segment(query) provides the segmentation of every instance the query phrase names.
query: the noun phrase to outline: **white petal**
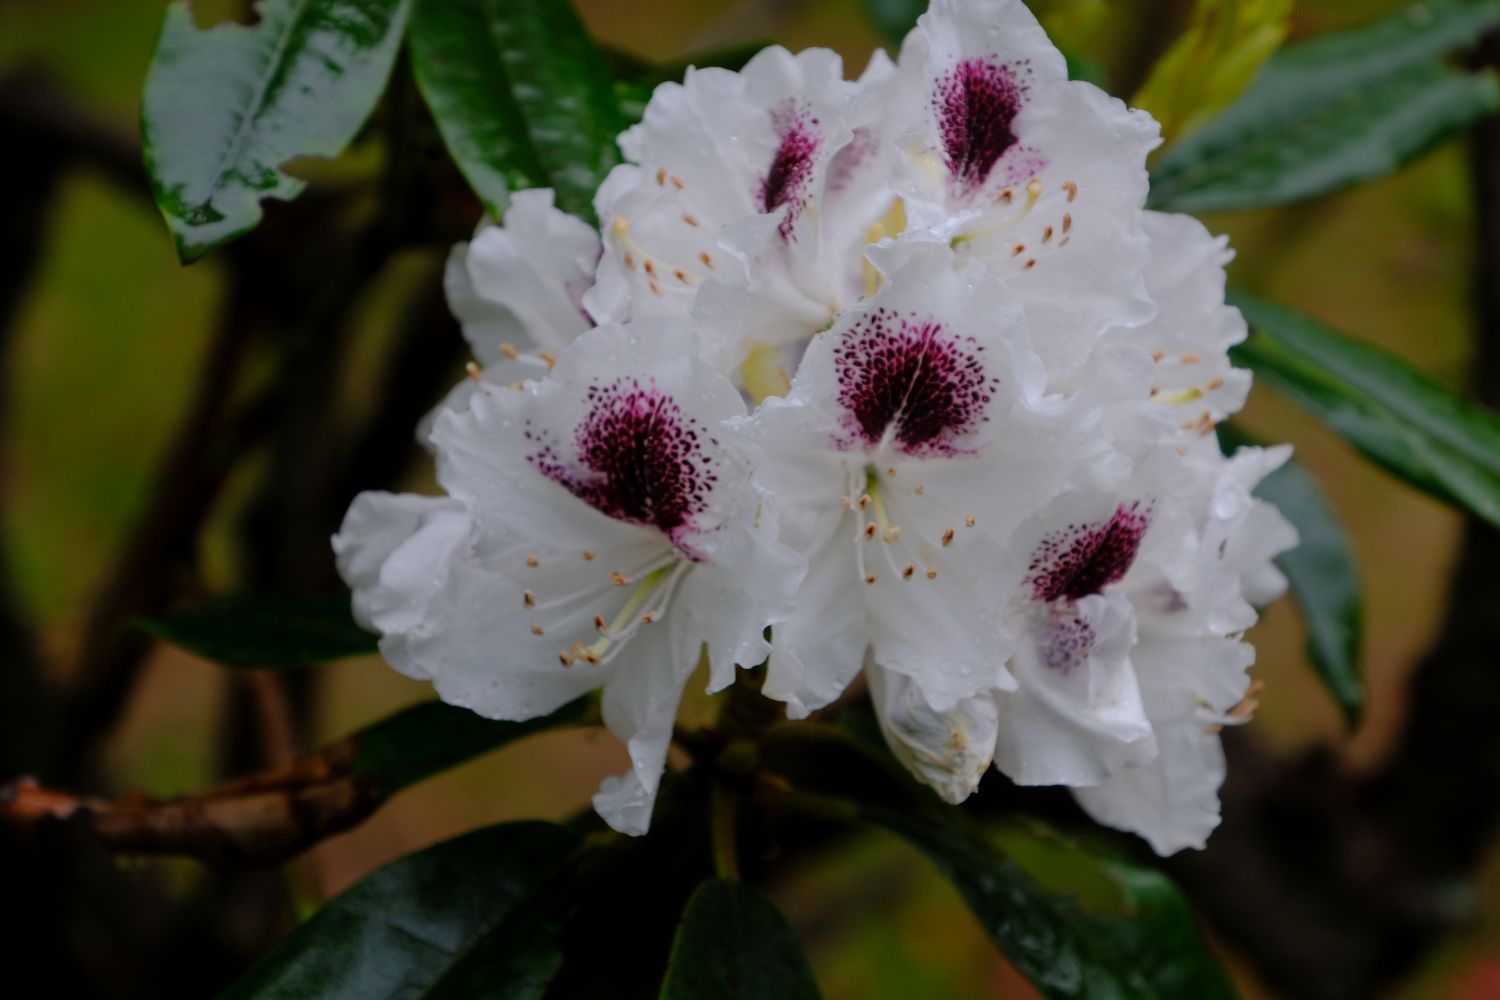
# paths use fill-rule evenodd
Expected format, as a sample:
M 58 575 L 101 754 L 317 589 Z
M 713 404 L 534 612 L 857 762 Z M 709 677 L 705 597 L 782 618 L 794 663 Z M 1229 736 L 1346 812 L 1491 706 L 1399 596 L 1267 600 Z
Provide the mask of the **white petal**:
M 872 699 L 881 728 L 892 751 L 917 778 L 935 789 L 944 800 L 957 805 L 974 792 L 990 764 L 1000 721 L 993 697 L 988 695 L 967 699 L 945 712 L 935 711 L 923 698 L 918 687 L 905 676 L 889 672 L 873 664 L 867 669 Z
M 923 35 L 933 61 L 945 65 L 967 57 L 992 57 L 1003 63 L 1029 63 L 1042 83 L 1065 80 L 1067 75 L 1065 60 L 1025 4 L 1017 0 L 935 0 L 918 20 L 918 30 Z M 908 52 L 903 49 L 902 62 L 906 63 Z
M 842 534 L 829 530 L 820 544 L 808 549 L 809 567 L 789 617 L 773 629 L 773 649 L 763 690 L 764 696 L 787 703 L 788 716 L 800 719 L 836 700 L 860 672 L 869 639 L 866 610 L 858 589 L 860 585 L 853 548 Z
M 600 816 L 615 830 L 633 836 L 645 835 L 648 829 L 683 689 L 697 662 L 697 647 L 683 642 L 667 624 L 649 625 L 621 656 L 615 677 L 605 689 L 602 706 L 605 725 L 626 744 L 633 764 L 629 773 L 606 779 L 592 801 Z
M 1149 246 L 1138 219 L 1147 192 L 1146 155 L 1159 139 L 1155 122 L 1088 84 L 1067 81 L 1064 60 L 1022 4 L 1011 0 L 935 3 L 903 50 L 901 60 L 906 95 L 900 115 L 913 117 L 916 127 L 905 139 L 901 187 L 912 228 L 954 242 L 1005 280 L 1023 302 L 1037 346 L 1055 377 L 1085 363 L 1100 332 L 1111 324 L 1144 323 L 1154 311 L 1143 280 Z
M 870 249 L 870 256 L 885 276 L 880 290 L 870 299 L 845 313 L 811 344 L 793 382 L 791 400 L 804 403 L 840 431 L 837 449 L 874 451 L 894 437 L 893 447 L 907 456 L 973 454 L 993 435 L 1016 400 L 1040 390 L 1038 366 L 1017 304 L 1000 283 L 975 266 L 961 266 L 958 257 L 942 243 L 912 240 Z
M 461 506 L 448 498 L 366 491 L 355 498 L 332 542 L 340 575 L 353 592 L 353 616 L 365 627 L 384 632 L 408 631 L 422 618 L 429 600 L 443 588 L 447 562 L 467 536 L 468 523 Z
M 519 353 L 513 358 L 504 356 L 480 370 L 477 377 L 466 377 L 454 385 L 441 402 L 419 420 L 415 436 L 420 446 L 431 452 L 431 437 L 439 415 L 445 410 L 466 411 L 474 395 L 479 392 L 492 392 L 507 388 L 513 389 L 528 380 L 545 377 L 550 367 L 544 359 L 532 353 Z
M 649 316 L 687 317 L 701 289 L 706 298 L 699 312 L 707 355 L 725 374 L 733 374 L 755 340 L 778 346 L 805 338 L 828 322 L 830 309 L 858 291 L 862 265 L 852 242 L 883 210 L 877 172 L 850 170 L 852 157 L 841 159 L 837 197 L 825 205 L 834 160 L 853 142 L 855 131 L 879 111 L 843 76 L 839 58 L 825 49 L 793 54 L 777 46 L 762 51 L 739 73 L 718 69 L 690 70 L 681 84 L 665 83 L 655 91 L 642 121 L 620 141 L 629 163 L 614 169 L 595 199 L 606 237 L 597 283 L 584 299 L 593 316 L 619 320 Z
M 1223 712 L 1242 696 L 1246 685 L 1244 669 L 1254 657 L 1250 646 L 1233 640 L 1212 638 L 1162 642 L 1145 638 L 1136 652 L 1146 702 L 1157 736 L 1159 754 L 1152 762 L 1120 771 L 1098 787 L 1074 789 L 1079 804 L 1101 823 L 1142 835 L 1157 853 L 1164 856 L 1185 848 L 1202 848 L 1220 820 L 1218 792 L 1224 776 L 1224 759 L 1217 727 Z
M 762 494 L 759 509 L 747 507 L 724 530 L 711 561 L 695 568 L 680 588 L 672 610 L 674 627 L 682 628 L 705 645 L 711 670 L 709 691 L 722 690 L 734 681 L 736 666 L 749 668 L 764 662 L 772 649 L 764 637 L 765 625 L 784 622 L 794 611 L 795 599 L 808 568 L 807 560 L 799 552 L 779 543 L 776 519 L 769 495 Z
M 1246 324 L 1239 311 L 1225 303 L 1225 268 L 1233 256 L 1224 237 L 1214 237 L 1192 216 L 1146 212 L 1141 219 L 1150 243 L 1151 257 L 1144 276 L 1158 313 L 1149 322 L 1132 326 L 1124 323 L 1107 335 L 1107 345 L 1132 345 L 1154 359 L 1150 382 L 1156 407 L 1173 412 L 1174 423 L 1185 428 L 1184 435 L 1198 436 L 1193 426 L 1206 411 L 1215 424 L 1241 409 L 1248 393 L 1251 374 L 1230 365 L 1227 349 L 1246 338 Z M 1110 362 L 1101 355 L 1093 366 L 1104 369 Z M 1085 376 L 1096 381 L 1107 376 L 1103 370 Z
M 444 282 L 450 304 L 476 357 L 486 365 L 500 360 L 502 343 L 558 351 L 592 324 L 580 305 L 583 292 L 592 284 L 594 267 L 600 252 L 599 236 L 586 223 L 553 207 L 553 193 L 549 188 L 515 192 L 501 226 L 481 225 L 470 243 L 457 243 L 450 255 Z
M 1124 766 L 1149 760 L 1157 752 L 1151 725 L 1147 720 L 1130 654 L 1135 637 L 1133 616 L 1124 598 L 1095 595 L 1078 601 L 1073 608 L 1038 613 L 1010 666 L 1019 686 L 1015 692 L 998 695 L 1000 726 L 995 755 L 995 765 L 1019 785 L 1096 785 Z

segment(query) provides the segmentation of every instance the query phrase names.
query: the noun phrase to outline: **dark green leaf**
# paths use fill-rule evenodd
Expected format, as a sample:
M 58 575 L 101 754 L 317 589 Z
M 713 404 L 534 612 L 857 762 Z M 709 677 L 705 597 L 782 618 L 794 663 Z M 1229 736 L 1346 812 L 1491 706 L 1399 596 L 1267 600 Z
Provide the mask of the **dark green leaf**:
M 1047 997 L 1085 1000 L 1176 1000 L 1181 997 L 1210 1000 L 1235 996 L 1231 983 L 1203 941 L 1187 905 L 1172 884 L 1159 873 L 1070 848 L 1065 863 L 1055 868 L 1067 875 L 1062 884 L 1046 885 L 1014 860 L 1006 859 L 968 829 L 961 812 L 951 811 L 952 822 L 940 827 L 896 811 L 867 808 L 865 814 L 918 847 L 953 883 L 996 945 Z M 1088 880 L 1095 888 L 1086 910 L 1075 897 L 1083 894 L 1078 880 Z
M 510 190 L 548 185 L 557 191 L 557 204 L 566 211 L 592 219 L 592 196 L 608 170 L 619 160 L 615 139 L 625 125 L 605 59 L 566 0 L 419 0 L 411 29 L 413 65 L 419 87 L 458 166 L 493 215 L 502 213 Z
M 577 846 L 575 834 L 552 824 L 525 822 L 488 827 L 393 861 L 332 901 L 294 931 L 223 996 L 225 1000 L 369 1000 L 427 998 L 540 998 L 562 960 L 555 943 L 556 929 L 538 913 L 535 896 Z
M 820 994 L 800 942 L 773 903 L 757 890 L 742 883 L 715 879 L 704 882 L 690 898 L 677 930 L 661 995 L 662 1000 L 816 1000 Z
M 300 666 L 376 652 L 376 636 L 360 628 L 352 619 L 348 595 L 325 598 L 301 598 L 245 595 L 216 599 L 193 608 L 137 621 L 138 626 L 165 640 L 205 658 L 232 667 L 259 668 Z
M 586 718 L 589 700 L 582 697 L 541 718 L 519 722 L 488 720 L 469 710 L 437 701 L 422 702 L 365 728 L 356 737 L 357 752 L 354 774 L 376 778 L 382 791 L 387 795 L 442 771 L 528 735 L 561 726 L 579 724 Z
M 1352 729 L 1359 722 L 1367 696 L 1361 670 L 1362 602 L 1357 561 L 1346 529 L 1329 504 L 1315 478 L 1303 466 L 1290 462 L 1264 479 L 1254 492 L 1275 505 L 1299 531 L 1299 546 L 1276 560 L 1289 582 L 1306 627 L 1308 657 Z M 1253 443 L 1230 425 L 1220 425 L 1219 439 L 1226 452 Z
M 1151 202 L 1155 208 L 1194 212 L 1250 209 L 1298 201 L 1386 175 L 1500 105 L 1500 85 L 1490 73 L 1470 74 L 1443 65 L 1440 57 L 1468 45 L 1500 23 L 1500 3 L 1438 0 L 1410 5 L 1381 22 L 1290 46 L 1272 58 L 1249 88 L 1222 116 L 1182 140 L 1165 154 L 1153 172 Z
M 195 260 L 213 247 L 252 229 L 262 216 L 262 198 L 293 199 L 304 183 L 280 171 L 283 164 L 298 156 L 338 156 L 370 114 L 391 70 L 411 0 L 261 0 L 255 26 L 226 23 L 205 31 L 196 28 L 188 4 L 180 0 L 168 6 L 146 83 L 141 123 L 145 158 L 155 196 L 185 262 Z
M 1349 339 L 1288 308 L 1242 292 L 1232 292 L 1229 299 L 1242 310 L 1258 334 L 1232 351 L 1234 359 L 1311 411 L 1373 461 L 1414 486 L 1500 526 L 1500 417 L 1466 400 L 1394 355 Z

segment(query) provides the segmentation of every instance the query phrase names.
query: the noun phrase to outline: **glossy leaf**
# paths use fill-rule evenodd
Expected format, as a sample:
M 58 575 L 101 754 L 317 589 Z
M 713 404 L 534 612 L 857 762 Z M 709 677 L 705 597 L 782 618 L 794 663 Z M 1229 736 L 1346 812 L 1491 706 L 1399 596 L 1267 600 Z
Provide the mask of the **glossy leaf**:
M 325 598 L 297 598 L 257 595 L 239 595 L 212 600 L 196 607 L 136 621 L 139 626 L 158 637 L 202 657 L 230 667 L 256 668 L 301 666 L 376 652 L 377 637 L 354 623 L 347 595 Z
M 1309 410 L 1377 464 L 1417 488 L 1500 527 L 1500 416 L 1463 398 L 1394 355 L 1350 339 L 1289 308 L 1239 291 L 1229 296 L 1259 333 L 1232 351 L 1235 360 Z
M 1500 3 L 1438 0 L 1410 5 L 1381 22 L 1287 47 L 1271 59 L 1243 96 L 1222 115 L 1167 151 L 1153 173 L 1151 205 L 1162 209 L 1197 212 L 1261 208 L 1311 198 L 1390 173 L 1500 105 L 1500 85 L 1490 73 L 1472 74 L 1446 66 L 1440 58 L 1473 43 L 1486 31 L 1500 24 Z
M 557 929 L 539 913 L 536 896 L 577 846 L 576 836 L 561 826 L 525 821 L 485 828 L 399 859 L 382 868 L 330 902 L 288 936 L 225 994 L 223 1000 L 401 1000 L 480 997 L 516 1000 L 541 997 L 562 960 L 555 942 Z
M 188 4 L 180 0 L 168 6 L 146 82 L 141 122 L 144 154 L 154 193 L 184 262 L 194 261 L 214 246 L 243 234 L 260 222 L 263 198 L 293 199 L 305 185 L 280 168 L 298 156 L 336 156 L 345 148 L 372 111 L 389 75 L 406 22 L 411 0 L 262 0 L 254 26 L 225 23 L 203 31 L 196 27 Z
M 545 717 L 518 722 L 487 719 L 469 710 L 435 700 L 419 703 L 360 730 L 356 737 L 355 774 L 376 779 L 382 792 L 388 795 L 428 777 L 524 737 L 560 726 L 582 724 L 588 716 L 589 699 L 579 698 Z
M 816 1000 L 820 994 L 801 943 L 773 903 L 759 891 L 742 883 L 715 879 L 704 882 L 690 897 L 677 930 L 661 994 L 662 1000 Z
M 567 0 L 420 0 L 411 27 L 411 47 L 417 82 L 452 156 L 490 212 L 498 217 L 507 203 L 509 190 L 548 185 L 557 191 L 558 206 L 591 220 L 593 194 L 609 169 L 619 160 L 615 139 L 625 125 L 607 63 Z
M 1263 479 L 1255 494 L 1272 503 L 1297 527 L 1300 545 L 1275 560 L 1286 577 L 1305 624 L 1309 660 L 1352 729 L 1360 721 L 1367 693 L 1361 667 L 1362 599 L 1358 565 L 1348 533 L 1314 477 L 1298 463 L 1290 462 Z M 1226 452 L 1253 442 L 1230 426 L 1220 425 L 1219 439 Z
M 1195 0 L 1191 23 L 1155 65 L 1131 104 L 1151 113 L 1160 124 L 1164 140 L 1168 143 L 1194 130 L 1233 102 L 1249 84 L 1264 63 L 1284 41 L 1288 30 L 1291 0 Z
M 938 826 L 892 810 L 865 809 L 867 816 L 916 845 L 953 883 L 995 944 L 1045 996 L 1059 1000 L 1174 1000 L 1181 997 L 1210 1000 L 1235 996 L 1231 983 L 1201 937 L 1188 906 L 1171 882 L 1156 872 L 1070 848 L 1062 869 L 1068 877 L 1050 887 L 1020 864 L 1002 855 L 970 831 L 961 813 L 953 809 L 951 822 Z M 1080 905 L 1078 880 L 1087 878 L 1096 887 L 1087 907 Z

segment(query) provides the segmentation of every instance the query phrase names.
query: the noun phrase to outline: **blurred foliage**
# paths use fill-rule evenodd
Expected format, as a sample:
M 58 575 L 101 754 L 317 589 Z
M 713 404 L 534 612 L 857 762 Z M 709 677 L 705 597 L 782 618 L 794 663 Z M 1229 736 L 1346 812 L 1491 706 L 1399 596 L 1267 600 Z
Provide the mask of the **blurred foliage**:
M 1231 104 L 1249 84 L 1262 65 L 1282 43 L 1289 29 L 1292 0 L 1196 0 L 1190 24 L 1153 66 L 1149 76 L 1130 103 L 1151 113 L 1161 125 L 1164 143 L 1169 143 L 1200 126 Z

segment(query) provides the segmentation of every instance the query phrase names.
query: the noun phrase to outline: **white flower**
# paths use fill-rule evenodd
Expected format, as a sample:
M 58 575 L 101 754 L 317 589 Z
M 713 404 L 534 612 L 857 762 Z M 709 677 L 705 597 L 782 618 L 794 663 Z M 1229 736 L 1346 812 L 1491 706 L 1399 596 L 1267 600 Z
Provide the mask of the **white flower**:
M 991 764 L 1000 721 L 994 697 L 986 695 L 965 699 L 945 713 L 932 709 L 910 678 L 870 662 L 865 669 L 878 721 L 890 749 L 904 765 L 949 803 L 958 804 L 972 793 Z
M 785 539 L 809 557 L 810 569 L 792 617 L 776 629 L 765 694 L 788 702 L 790 715 L 800 716 L 833 700 L 860 670 L 867 645 L 877 666 L 910 679 L 913 692 L 891 686 L 910 705 L 920 696 L 932 710 L 947 711 L 966 697 L 1016 686 L 1006 664 L 1016 642 L 1001 613 L 1025 570 L 1003 545 L 1013 530 L 1061 488 L 1066 471 L 1092 452 L 1091 409 L 1039 397 L 1045 375 L 1026 338 L 1019 308 L 977 264 L 955 269 L 955 253 L 944 244 L 905 242 L 871 250 L 885 274 L 880 291 L 812 341 L 786 400 L 770 399 L 743 426 L 766 451 L 761 477 L 785 511 Z
M 626 162 L 613 170 L 595 198 L 605 237 L 597 284 L 584 298 L 591 315 L 619 320 L 662 315 L 685 317 L 696 308 L 706 311 L 718 336 L 702 345 L 711 362 L 735 375 L 756 342 L 771 348 L 806 339 L 864 293 L 864 273 L 858 249 L 891 199 L 872 127 L 882 111 L 866 92 L 891 74 L 890 61 L 878 56 L 859 85 L 843 80 L 840 57 L 824 49 L 795 54 L 776 46 L 762 51 L 738 73 L 716 68 L 689 71 L 683 82 L 659 85 L 639 123 L 620 138 Z
M 482 370 L 477 378 L 460 382 L 418 428 L 418 438 L 425 446 L 438 413 L 445 409 L 465 409 L 479 382 L 498 386 L 545 376 L 557 354 L 594 323 L 582 306 L 582 296 L 592 284 L 601 249 L 598 234 L 586 223 L 554 207 L 554 192 L 548 188 L 514 192 L 501 225 L 482 220 L 471 241 L 453 246 L 443 278 L 449 306 Z
M 367 494 L 357 498 L 333 546 L 362 621 L 382 633 L 382 651 L 399 671 L 432 681 L 442 699 L 492 718 L 519 720 L 545 714 L 602 685 L 604 723 L 630 747 L 632 772 L 606 782 L 594 804 L 613 827 L 633 835 L 646 831 L 683 685 L 706 649 L 714 691 L 733 682 L 735 664 L 758 665 L 769 650 L 762 631 L 785 616 L 804 569 L 799 556 L 775 542 L 776 520 L 766 496 L 750 483 L 753 452 L 718 435 L 719 422 L 745 412 L 735 387 L 695 358 L 692 333 L 670 323 L 603 327 L 583 335 L 561 357 L 549 378 L 514 388 L 488 387 L 474 394 L 467 409 L 440 413 L 432 438 L 447 499 Z
M 1244 340 L 1248 329 L 1239 311 L 1225 303 L 1225 268 L 1233 256 L 1224 237 L 1213 237 L 1201 223 L 1187 215 L 1147 212 L 1142 215 L 1143 230 L 1150 239 L 1151 256 L 1144 276 L 1157 314 L 1145 324 L 1115 326 L 1106 331 L 1087 364 L 1053 384 L 1061 391 L 1088 391 L 1105 401 L 1119 440 L 1168 436 L 1180 447 L 1205 440 L 1213 427 L 1242 407 L 1250 389 L 1250 372 L 1232 367 L 1227 349 Z M 1152 422 L 1161 426 L 1154 431 L 1145 426 Z
M 1123 769 L 1098 786 L 1073 790 L 1080 804 L 1100 822 L 1137 833 L 1163 856 L 1185 848 L 1202 848 L 1219 821 L 1218 790 L 1225 772 L 1218 730 L 1224 725 L 1247 721 L 1255 706 L 1245 671 L 1254 662 L 1254 649 L 1239 637 L 1257 619 L 1253 606 L 1278 597 L 1285 581 L 1269 562 L 1273 556 L 1296 545 L 1296 532 L 1272 506 L 1249 495 L 1256 482 L 1287 460 L 1289 448 L 1243 448 L 1230 460 L 1204 449 L 1189 460 L 1198 467 L 1198 482 L 1185 492 L 1186 514 L 1174 529 L 1192 541 L 1175 558 L 1141 574 L 1131 596 L 1139 615 L 1139 641 L 1132 654 L 1146 711 L 1160 748 L 1154 760 Z
M 935 0 L 892 63 L 878 54 L 859 81 L 847 82 L 833 52 L 766 49 L 738 73 L 708 68 L 659 87 L 595 199 L 602 235 L 555 210 L 550 192 L 519 192 L 503 222 L 454 249 L 446 280 L 451 304 L 485 370 L 449 396 L 431 435 L 447 497 L 359 496 L 334 544 L 360 620 L 382 634 L 381 650 L 400 671 L 432 680 L 442 698 L 496 718 L 532 718 L 602 685 L 605 723 L 630 746 L 633 771 L 606 783 L 594 803 L 617 830 L 646 830 L 682 688 L 706 647 L 713 691 L 770 654 L 764 690 L 799 718 L 835 700 L 863 669 L 882 731 L 898 759 L 951 803 L 968 797 L 992 763 L 1018 784 L 1065 784 L 1098 820 L 1141 834 L 1160 852 L 1201 845 L 1217 821 L 1223 762 L 1216 729 L 1248 716 L 1250 648 L 1240 637 L 1285 583 L 1270 559 L 1296 542 L 1291 526 L 1249 493 L 1285 450 L 1219 455 L 1212 428 L 1242 405 L 1250 383 L 1226 352 L 1246 335 L 1243 318 L 1224 302 L 1227 245 L 1189 217 L 1146 212 L 1146 156 L 1159 139 L 1155 122 L 1088 84 L 1068 81 L 1063 58 L 1020 0 Z M 747 416 L 740 390 L 762 405 Z
M 1159 140 L 1159 129 L 1148 114 L 1132 110 L 1092 85 L 1068 80 L 1064 59 L 1021 0 L 935 0 L 901 48 L 898 112 L 914 123 L 902 139 L 900 190 L 909 226 L 951 241 L 1004 279 L 1023 304 L 1032 338 L 1055 378 L 1085 361 L 1104 326 L 1140 323 L 1150 318 L 1154 307 L 1142 280 L 1149 248 L 1139 220 L 1148 185 L 1144 158 Z

